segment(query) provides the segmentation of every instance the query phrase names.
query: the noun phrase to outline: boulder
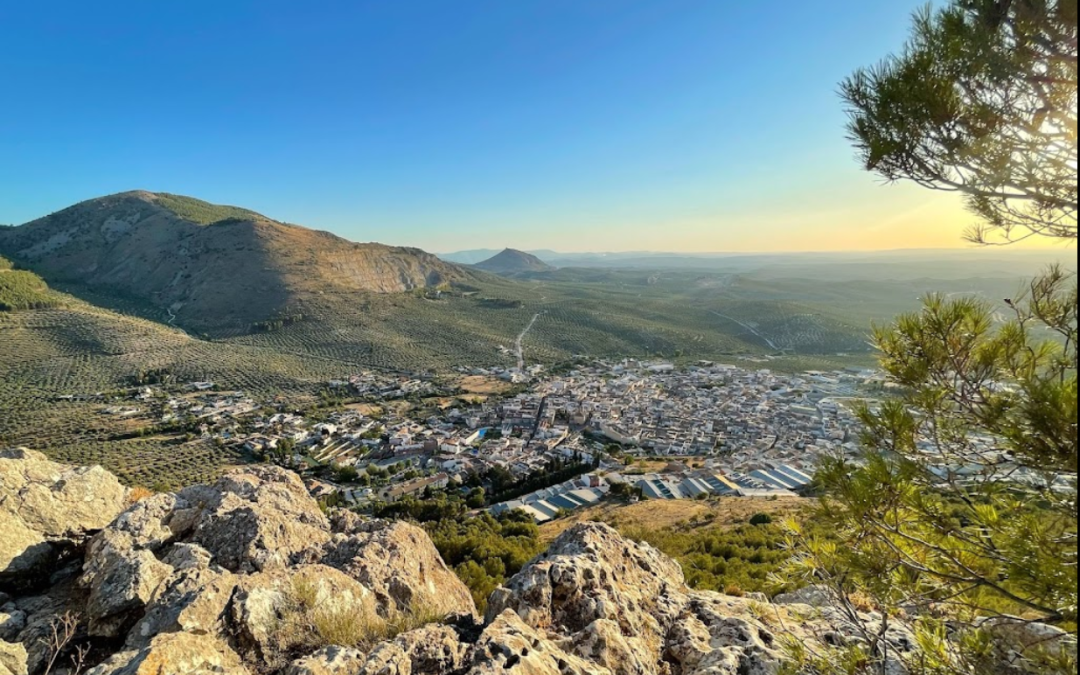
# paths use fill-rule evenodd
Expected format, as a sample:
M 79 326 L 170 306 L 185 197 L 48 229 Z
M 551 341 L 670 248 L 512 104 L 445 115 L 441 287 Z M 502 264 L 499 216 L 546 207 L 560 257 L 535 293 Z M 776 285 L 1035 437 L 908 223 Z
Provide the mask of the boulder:
M 216 675 L 250 675 L 237 654 L 231 651 L 225 643 L 211 636 L 186 633 L 172 633 L 157 636 L 142 649 L 117 653 L 98 666 L 88 671 L 87 675 L 206 675 L 212 673 Z
M 784 660 L 778 639 L 770 630 L 748 615 L 747 606 L 718 595 L 701 595 L 694 598 L 673 626 L 667 638 L 666 656 L 669 661 L 679 666 L 679 671 L 685 675 L 777 675 Z
M 188 568 L 179 570 L 159 588 L 149 603 L 144 616 L 128 634 L 126 646 L 130 649 L 140 649 L 156 636 L 164 633 L 185 632 L 201 635 L 213 635 L 222 636 L 225 632 L 224 619 L 237 584 L 235 575 L 219 568 Z
M 316 635 L 320 628 L 317 618 L 332 621 L 337 617 L 351 617 L 360 623 L 354 625 L 363 626 L 362 622 L 379 620 L 373 594 L 359 582 L 338 570 L 321 565 L 308 565 L 293 569 L 275 569 L 240 578 L 231 606 L 229 620 L 240 651 L 249 662 L 274 667 L 285 666 L 291 654 L 329 638 Z
M 403 522 L 370 521 L 351 533 L 335 535 L 322 552 L 321 562 L 341 570 L 373 591 L 380 615 L 388 618 L 396 614 L 457 615 L 476 615 L 476 607 L 469 590 L 442 559 L 428 535 L 418 527 Z
M 107 526 L 126 506 L 128 492 L 113 475 L 99 467 L 72 468 L 51 461 L 43 454 L 21 448 L 0 451 L 0 589 L 22 591 L 41 586 L 66 556 L 71 554 L 83 545 L 88 535 Z
M 308 656 L 297 660 L 285 671 L 284 675 L 359 675 L 365 662 L 365 654 L 357 649 L 334 646 L 330 646 L 319 650 Z
M 986 619 L 980 627 L 994 639 L 996 648 L 992 656 L 994 672 L 1004 675 L 1028 675 L 1041 671 L 1038 664 L 1045 660 L 1056 661 L 1065 658 L 1075 662 L 1077 655 L 1077 637 L 1057 627 L 1016 617 L 1003 616 Z
M 547 552 L 528 566 L 502 589 L 496 590 L 489 602 L 489 620 L 509 609 L 515 611 L 528 625 L 580 643 L 580 652 L 606 654 L 607 659 L 629 659 L 621 672 L 657 672 L 662 658 L 664 637 L 689 600 L 682 570 L 676 563 L 651 547 L 625 540 L 612 528 L 597 522 L 576 525 L 558 538 Z
M 234 572 L 247 573 L 288 566 L 306 550 L 330 541 L 329 524 L 316 502 L 308 493 L 302 481 L 295 473 L 278 467 L 255 466 L 227 474 L 211 487 L 181 491 L 180 496 L 198 506 L 200 513 L 190 541 L 201 546 L 212 554 L 215 563 Z
M 469 650 L 455 630 L 445 625 L 428 625 L 401 635 L 393 641 L 393 645 L 409 657 L 409 671 L 416 674 L 423 673 L 433 675 L 447 675 L 460 672 L 467 660 Z M 375 675 L 380 671 L 373 669 L 369 663 L 363 672 Z
M 147 604 L 159 587 L 172 573 L 172 567 L 159 561 L 150 550 L 137 548 L 137 540 L 127 531 L 111 528 L 98 534 L 90 542 L 80 584 L 89 590 L 89 602 L 86 610 L 90 635 L 98 637 L 122 637 L 142 615 Z
M 197 517 L 201 514 L 201 509 L 183 497 L 175 494 L 162 493 L 151 496 L 134 504 L 118 516 L 109 529 L 130 535 L 134 548 L 158 551 L 168 544 L 188 535 L 194 529 Z
M 14 644 L 0 640 L 0 675 L 28 675 L 27 656 L 25 648 L 20 644 Z
M 46 591 L 36 595 L 20 598 L 15 601 L 16 608 L 26 616 L 25 626 L 16 639 L 26 650 L 28 669 L 32 674 L 40 671 L 49 657 L 47 641 L 52 635 L 53 628 L 62 616 L 70 616 L 78 618 L 84 615 L 88 593 L 77 584 L 78 574 L 78 566 L 65 567 L 59 572 L 57 582 Z
M 601 666 L 591 664 L 580 658 L 568 653 L 527 624 L 513 611 L 508 610 L 493 619 L 478 641 L 473 651 L 468 675 L 611 675 L 611 671 Z

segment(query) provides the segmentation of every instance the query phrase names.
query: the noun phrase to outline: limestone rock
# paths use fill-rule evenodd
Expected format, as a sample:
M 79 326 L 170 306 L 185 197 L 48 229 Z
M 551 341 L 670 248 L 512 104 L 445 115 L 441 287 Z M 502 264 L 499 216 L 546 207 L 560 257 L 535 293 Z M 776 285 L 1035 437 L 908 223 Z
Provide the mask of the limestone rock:
M 26 651 L 22 644 L 14 644 L 4 641 L 0 641 L 0 675 L 27 675 L 28 672 Z
M 78 567 L 62 569 L 59 581 L 45 592 L 37 595 L 16 599 L 16 608 L 25 614 L 27 623 L 16 639 L 26 649 L 28 668 L 31 673 L 39 672 L 48 658 L 48 649 L 45 641 L 51 636 L 54 623 L 65 615 L 80 617 L 84 613 L 88 593 L 77 584 Z
M 297 660 L 286 670 L 284 675 L 360 675 L 365 659 L 364 653 L 356 649 L 334 646 L 330 646 L 319 650 L 309 656 Z
M 94 537 L 88 547 L 87 560 L 79 583 L 90 591 L 87 612 L 90 634 L 99 637 L 120 637 L 141 617 L 146 605 L 158 588 L 172 573 L 172 568 L 158 560 L 150 550 L 136 548 L 136 541 L 132 535 L 122 529 L 109 529 Z
M 308 637 L 297 623 L 306 623 L 305 615 L 320 613 L 377 617 L 373 594 L 359 582 L 338 570 L 321 565 L 309 565 L 289 570 L 276 569 L 240 578 L 232 604 L 230 621 L 242 653 L 251 662 L 264 663 L 270 666 L 285 666 L 286 658 L 295 648 L 304 646 Z
M 202 488 L 198 491 L 181 491 L 181 495 L 190 502 L 204 494 L 202 511 L 191 540 L 211 553 L 215 563 L 235 572 L 253 572 L 288 565 L 305 550 L 329 541 L 329 524 L 315 501 L 308 493 L 299 477 L 293 472 L 278 467 L 258 466 L 227 474 L 209 489 Z
M 200 546 L 193 544 L 182 543 L 174 545 L 162 561 L 177 571 L 210 569 L 212 561 L 212 554 Z
M 600 666 L 593 665 L 576 656 L 567 653 L 524 622 L 516 613 L 508 610 L 494 619 L 483 633 L 473 651 L 471 667 L 468 671 L 468 675 L 494 675 L 502 673 L 509 675 L 610 675 L 610 671 Z
M 607 525 L 587 523 L 573 527 L 558 538 L 547 553 L 529 565 L 503 589 L 497 590 L 489 601 L 489 619 L 508 609 L 514 610 L 530 627 L 546 629 L 561 636 L 588 642 L 582 650 L 611 654 L 610 658 L 632 655 L 631 663 L 638 663 L 643 670 L 635 671 L 630 664 L 626 672 L 656 672 L 663 653 L 663 638 L 688 601 L 682 570 L 675 562 L 648 546 L 627 541 Z M 619 641 L 612 632 L 616 626 L 623 637 Z
M 1053 659 L 1065 656 L 1075 660 L 1077 655 L 1077 641 L 1076 637 L 1057 627 L 1013 617 L 995 617 L 986 620 L 980 627 L 995 639 L 996 647 L 993 658 L 995 662 L 992 667 L 1003 675 L 1028 675 L 1034 672 L 1040 672 L 1036 664 L 1045 657 Z
M 0 640 L 14 640 L 25 627 L 27 619 L 25 612 L 19 611 L 15 605 L 8 605 L 0 609 Z
M 185 633 L 172 633 L 157 636 L 143 649 L 118 653 L 100 665 L 88 671 L 87 675 L 209 675 L 250 675 L 238 656 L 221 641 L 210 636 Z
M 72 468 L 51 461 L 41 453 L 20 448 L 0 451 L 0 588 L 25 590 L 44 581 L 65 555 L 83 544 L 87 535 L 108 525 L 125 507 L 128 492 L 113 475 L 99 467 Z
M 776 675 L 784 659 L 775 635 L 759 622 L 748 615 L 747 606 L 715 594 L 703 594 L 694 598 L 674 625 L 668 637 L 667 656 L 669 660 L 679 665 L 681 674 L 689 675 Z
M 338 534 L 326 547 L 321 562 L 343 571 L 374 592 L 380 614 L 388 617 L 398 613 L 420 612 L 445 615 L 474 615 L 476 608 L 469 590 L 445 564 L 428 535 L 416 526 L 400 522 L 372 521 L 351 534 Z
M 817 586 L 810 586 L 794 592 L 778 595 L 773 599 L 773 603 L 779 605 L 805 605 L 811 607 L 818 608 L 833 607 L 836 603 L 831 593 L 826 588 Z
M 220 569 L 190 568 L 177 571 L 157 592 L 147 608 L 145 615 L 128 634 L 127 647 L 133 650 L 142 647 L 156 636 L 164 633 L 185 632 L 200 635 L 218 635 L 224 632 L 223 620 L 233 596 L 237 581 L 235 575 Z
M 462 642 L 457 632 L 446 625 L 429 625 L 399 636 L 392 643 L 408 655 L 411 673 L 422 673 L 434 675 L 446 675 L 459 672 L 465 664 L 469 650 Z M 374 675 L 378 672 L 366 666 L 364 672 Z
M 115 521 L 110 525 L 110 529 L 130 535 L 135 548 L 157 551 L 166 545 L 190 533 L 194 526 L 198 508 L 182 497 L 174 494 L 156 494 L 138 502 L 119 515 Z

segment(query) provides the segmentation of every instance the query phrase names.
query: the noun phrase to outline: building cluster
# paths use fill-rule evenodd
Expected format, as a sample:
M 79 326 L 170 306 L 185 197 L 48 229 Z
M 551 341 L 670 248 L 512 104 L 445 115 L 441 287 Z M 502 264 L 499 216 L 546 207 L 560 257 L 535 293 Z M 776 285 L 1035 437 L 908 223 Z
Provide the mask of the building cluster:
M 679 369 L 667 363 L 585 363 L 563 374 L 540 377 L 523 392 L 479 402 L 460 396 L 455 405 L 421 420 L 410 406 L 383 406 L 378 412 L 360 404 L 310 418 L 269 401 L 261 404 L 238 392 L 218 392 L 212 386 L 173 396 L 149 389 L 140 393 L 140 400 L 151 402 L 161 423 L 197 422 L 198 432 L 302 471 L 325 466 L 336 478 L 323 479 L 348 502 L 358 504 L 423 496 L 497 472 L 524 485 L 543 485 L 532 493 L 495 506 L 496 510 L 523 508 L 541 522 L 601 500 L 613 489 L 649 499 L 691 499 L 706 495 L 778 495 L 803 491 L 823 455 L 856 452 L 856 420 L 846 405 L 875 377 L 872 372 L 852 371 L 790 375 L 709 363 Z M 328 390 L 366 401 L 446 395 L 445 387 L 423 377 L 366 373 L 327 383 Z M 662 472 L 633 471 L 637 459 L 672 461 Z M 562 482 L 543 487 L 549 477 Z

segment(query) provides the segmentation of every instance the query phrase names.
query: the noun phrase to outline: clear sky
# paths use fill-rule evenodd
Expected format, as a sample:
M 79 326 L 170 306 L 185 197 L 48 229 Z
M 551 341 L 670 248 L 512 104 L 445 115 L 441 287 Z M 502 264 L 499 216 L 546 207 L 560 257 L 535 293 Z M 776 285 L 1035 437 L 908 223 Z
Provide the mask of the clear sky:
M 509 246 L 563 250 L 769 251 L 961 246 L 960 230 L 971 221 L 955 198 L 908 186 L 886 186 L 860 169 L 846 140 L 837 83 L 855 68 L 873 63 L 902 44 L 918 0 L 729 2 L 725 0 L 186 0 L 182 2 L 45 0 L 0 3 L 0 222 L 21 223 L 88 198 L 136 188 L 171 192 L 251 208 L 278 219 L 336 232 L 354 240 L 413 245 L 436 251 Z

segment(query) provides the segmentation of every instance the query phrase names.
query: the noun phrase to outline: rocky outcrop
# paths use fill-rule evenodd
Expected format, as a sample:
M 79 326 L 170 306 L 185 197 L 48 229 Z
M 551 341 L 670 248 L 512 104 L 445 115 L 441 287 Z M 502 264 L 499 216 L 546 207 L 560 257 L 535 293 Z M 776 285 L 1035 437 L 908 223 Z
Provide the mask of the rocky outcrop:
M 211 636 L 182 632 L 162 634 L 156 637 L 140 650 L 119 653 L 89 671 L 87 675 L 199 675 L 212 673 L 216 675 L 251 675 L 236 653 L 231 650 L 225 642 Z
M 55 463 L 40 453 L 21 448 L 0 451 L 0 591 L 25 591 L 42 584 L 65 558 L 77 554 L 90 534 L 105 527 L 125 508 L 128 492 L 113 475 L 98 467 L 74 468 Z
M 792 640 L 820 651 L 859 643 L 862 635 L 823 589 L 810 588 L 770 602 L 765 597 L 739 598 L 687 589 L 680 566 L 651 547 L 629 541 L 604 524 L 586 523 L 571 528 L 490 598 L 488 616 L 481 624 L 469 591 L 446 565 L 423 530 L 410 524 L 367 520 L 341 511 L 326 517 L 296 475 L 279 468 L 254 467 L 231 473 L 214 484 L 151 497 L 114 514 L 110 523 L 84 506 L 122 503 L 127 493 L 98 469 L 76 470 L 52 464 L 36 453 L 20 451 L 1 455 L 0 503 L 33 538 L 70 542 L 70 558 L 46 559 L 50 587 L 34 594 L 0 595 L 0 675 L 41 675 L 54 654 L 49 647 L 61 616 L 77 624 L 59 661 L 66 664 L 74 649 L 85 648 L 90 675 L 669 675 L 776 675 L 789 671 L 785 643 Z M 1076 648 L 1060 630 L 1003 619 L 987 628 L 1009 646 L 989 672 L 1024 674 L 1014 666 L 1019 650 L 1049 641 Z M 903 656 L 915 654 L 916 641 L 904 625 L 868 613 L 860 619 L 890 643 L 889 675 L 906 675 Z M 71 512 L 71 526 L 61 526 L 56 513 Z M 104 496 L 90 496 L 86 481 L 103 488 Z
M 474 603 L 468 590 L 446 565 L 423 530 L 407 523 L 372 522 L 355 526 L 335 536 L 322 550 L 323 562 L 344 571 L 374 592 L 380 615 L 386 617 L 396 612 L 421 611 L 439 616 L 475 612 Z
M 25 649 L 22 644 L 14 644 L 0 640 L 0 675 L 27 675 L 27 657 Z

